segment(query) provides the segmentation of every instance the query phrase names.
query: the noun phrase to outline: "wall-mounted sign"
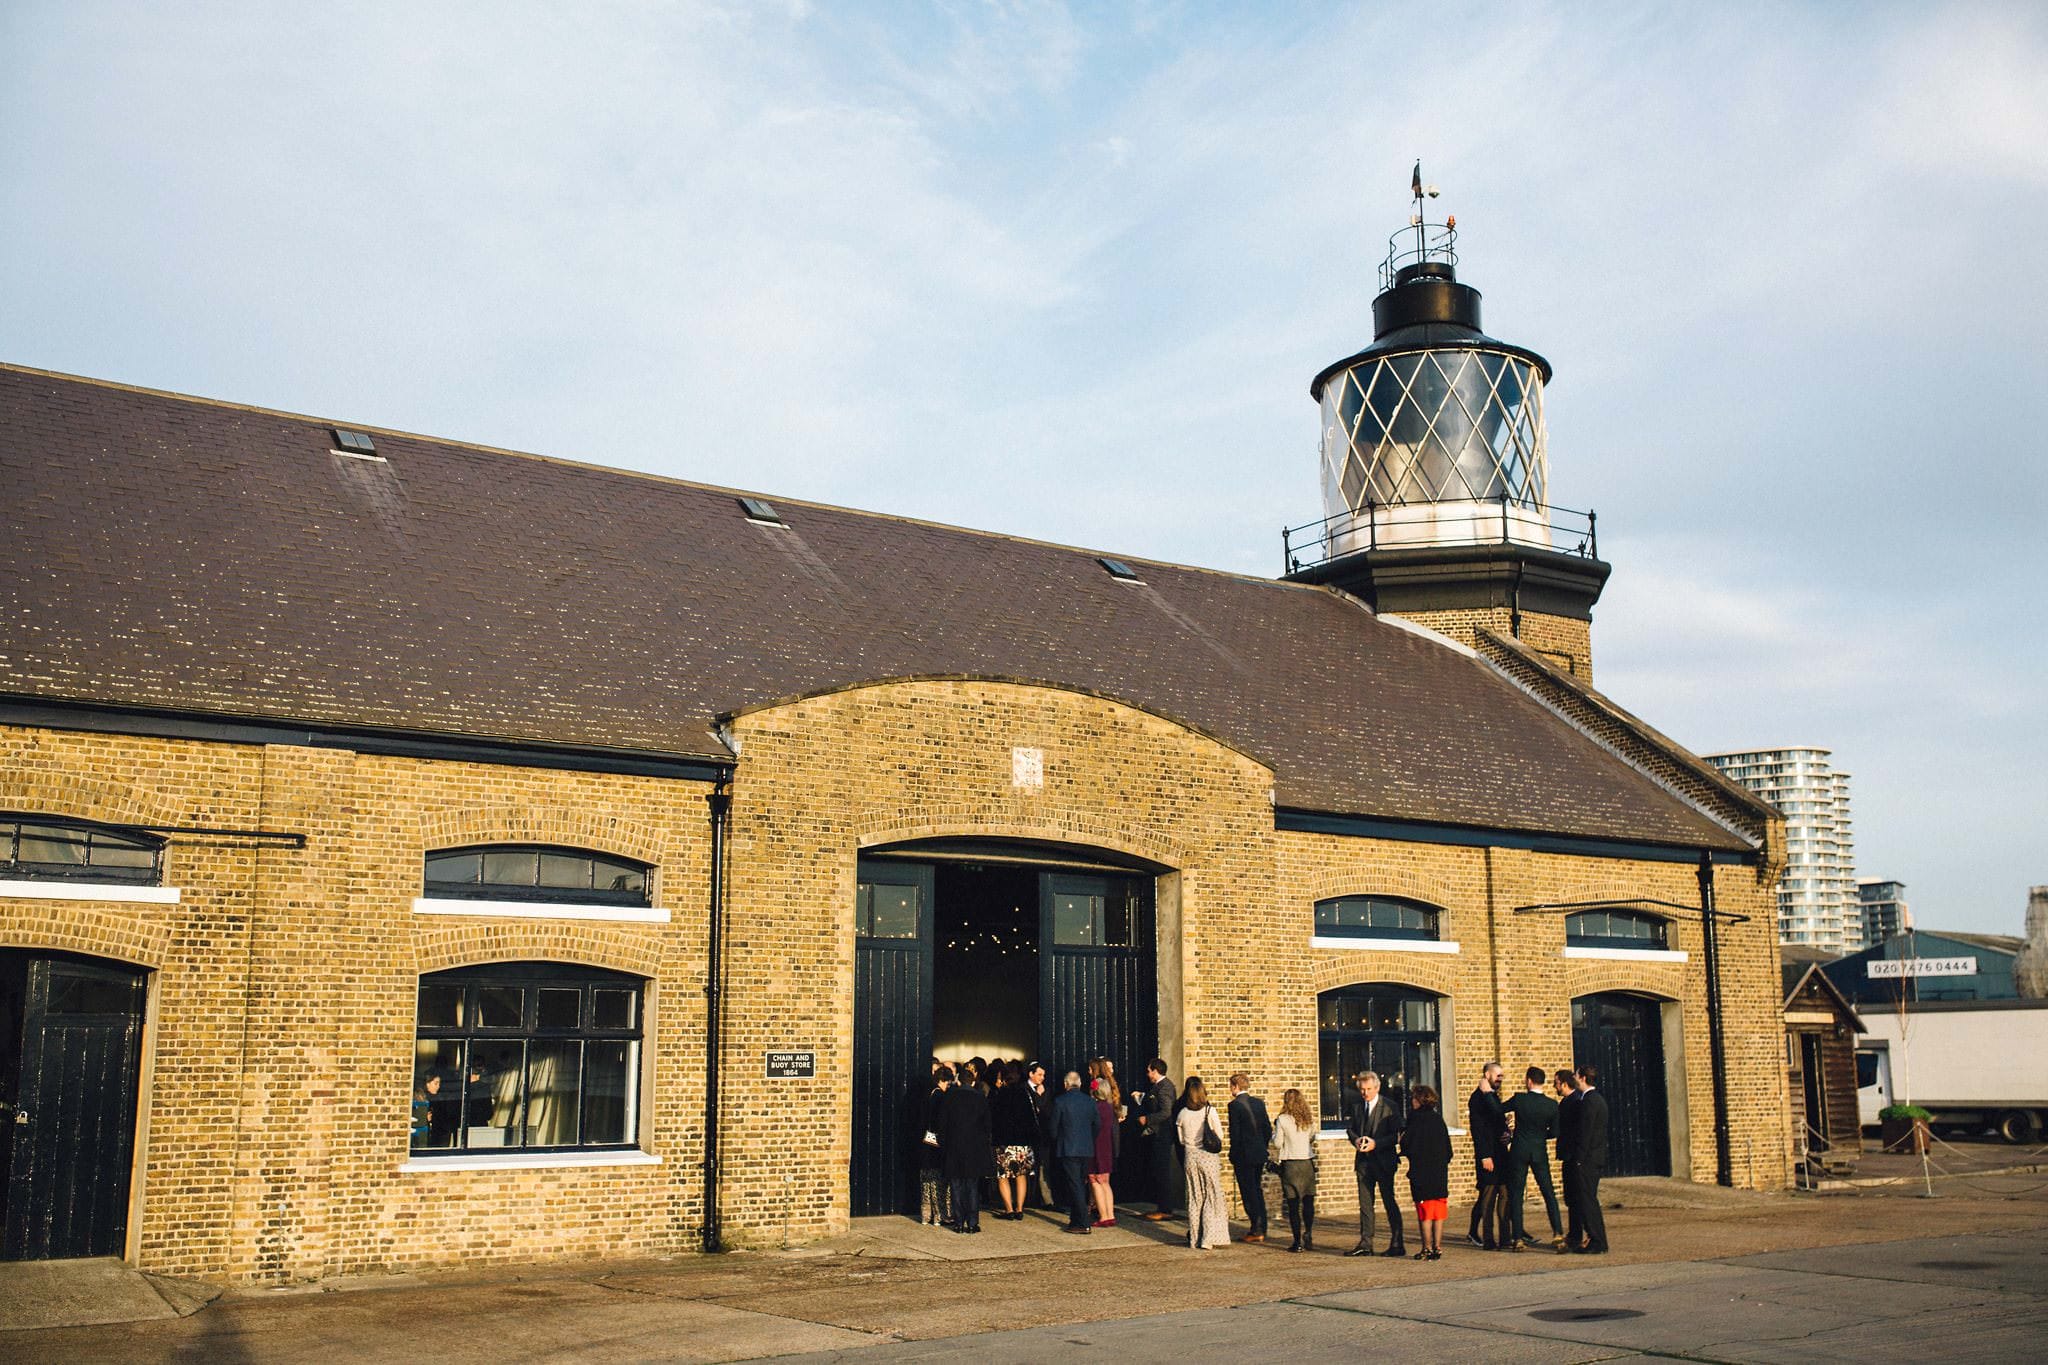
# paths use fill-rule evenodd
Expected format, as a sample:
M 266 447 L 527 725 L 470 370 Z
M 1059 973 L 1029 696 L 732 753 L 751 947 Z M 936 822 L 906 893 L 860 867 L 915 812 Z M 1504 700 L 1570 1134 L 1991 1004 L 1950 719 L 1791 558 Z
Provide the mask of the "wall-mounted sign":
M 776 1079 L 814 1078 L 816 1074 L 816 1055 L 813 1050 L 798 1051 L 771 1051 L 766 1054 L 766 1077 Z
M 1044 784 L 1044 752 L 1040 747 L 1019 747 L 1012 749 L 1012 772 L 1013 788 L 1042 788 Z
M 1978 960 L 1974 957 L 1947 957 L 1941 958 L 1898 959 L 1873 959 L 1867 962 L 1867 979 L 1892 979 L 1928 977 L 1974 976 L 1978 971 Z

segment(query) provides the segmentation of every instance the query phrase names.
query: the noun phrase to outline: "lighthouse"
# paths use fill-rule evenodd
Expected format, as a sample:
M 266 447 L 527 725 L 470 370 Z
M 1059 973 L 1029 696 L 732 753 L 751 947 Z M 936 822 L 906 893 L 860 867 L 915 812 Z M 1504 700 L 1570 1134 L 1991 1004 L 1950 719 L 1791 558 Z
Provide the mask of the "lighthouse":
M 1423 184 L 1419 163 L 1411 180 L 1411 221 L 1390 237 L 1373 306 L 1372 344 L 1322 369 L 1309 386 L 1320 413 L 1319 455 L 1325 516 L 1284 534 L 1288 578 L 1349 590 L 1381 613 L 1399 616 L 1469 644 L 1482 628 L 1519 639 L 1562 669 L 1590 679 L 1590 618 L 1610 569 L 1599 557 L 1595 515 L 1557 507 L 1550 502 L 1545 397 L 1554 370 L 1542 354 L 1483 332 L 1480 291 L 1458 279 L 1457 218 L 1429 221 L 1437 188 Z

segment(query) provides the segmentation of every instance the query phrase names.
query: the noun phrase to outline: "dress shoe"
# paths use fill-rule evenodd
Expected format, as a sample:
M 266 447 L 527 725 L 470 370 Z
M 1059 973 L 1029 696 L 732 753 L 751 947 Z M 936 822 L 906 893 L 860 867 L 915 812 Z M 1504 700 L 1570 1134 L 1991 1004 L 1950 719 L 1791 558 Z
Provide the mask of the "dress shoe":
M 1143 1217 L 1147 1220 L 1156 1222 L 1169 1220 L 1170 1215 L 1164 1212 L 1158 1211 L 1144 1213 Z
M 1267 1239 L 1264 1233 L 1249 1233 L 1243 1240 L 1247 1243 L 1262 1243 Z
M 1413 1254 L 1412 1260 L 1423 1261 L 1429 1258 L 1429 1253 L 1425 1250 Z
M 1432 1249 L 1427 1254 L 1427 1259 L 1433 1262 L 1441 1259 L 1441 1251 Z
M 1404 1244 L 1398 1241 L 1393 1243 L 1386 1249 L 1378 1254 L 1381 1258 L 1401 1258 L 1406 1254 Z
M 1069 1225 L 1061 1229 L 1063 1233 L 1085 1235 L 1092 1233 L 1092 1228 L 1085 1226 L 1075 1226 Z
M 1373 1254 L 1369 1244 L 1360 1243 L 1342 1254 L 1347 1257 L 1358 1257 L 1369 1256 Z
M 1512 1253 L 1521 1253 L 1524 1249 L 1523 1243 L 1516 1241 L 1510 1241 L 1502 1246 L 1502 1250 Z

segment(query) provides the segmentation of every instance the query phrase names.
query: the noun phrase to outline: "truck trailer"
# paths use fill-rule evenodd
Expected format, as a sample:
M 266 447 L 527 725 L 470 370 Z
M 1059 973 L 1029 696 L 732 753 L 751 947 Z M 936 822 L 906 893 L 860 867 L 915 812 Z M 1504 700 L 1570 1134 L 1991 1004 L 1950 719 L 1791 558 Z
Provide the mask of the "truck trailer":
M 1969 1131 L 1991 1131 L 2013 1144 L 2036 1142 L 2048 1125 L 2048 1000 L 1985 1000 L 1863 1005 L 1858 1012 L 1867 1030 L 1856 1046 L 1860 1120 L 1866 1127 L 1879 1124 L 1879 1111 L 1893 1102 L 1912 1104 L 1931 1112 L 1931 1126 Z

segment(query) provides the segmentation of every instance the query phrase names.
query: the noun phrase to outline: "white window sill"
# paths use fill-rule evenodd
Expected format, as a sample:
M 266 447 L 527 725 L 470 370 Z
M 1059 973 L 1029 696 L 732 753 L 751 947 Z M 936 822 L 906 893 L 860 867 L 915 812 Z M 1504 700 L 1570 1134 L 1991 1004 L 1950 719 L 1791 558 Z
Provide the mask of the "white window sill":
M 413 911 L 420 914 L 505 918 L 564 919 L 648 923 L 669 923 L 672 913 L 666 908 L 470 899 L 448 899 L 420 897 L 413 900 Z
M 1562 952 L 1565 958 L 1649 962 L 1684 963 L 1690 960 L 1688 953 L 1681 950 L 1601 948 L 1566 946 Z
M 662 1158 L 656 1154 L 640 1151 L 599 1151 L 595 1152 L 505 1153 L 471 1153 L 438 1157 L 419 1157 L 407 1159 L 399 1168 L 400 1173 L 426 1173 L 442 1171 L 506 1170 L 620 1166 L 648 1166 L 661 1164 Z
M 1460 952 L 1460 943 L 1453 941 L 1427 940 L 1394 938 L 1312 935 L 1311 948 L 1359 951 L 1441 953 L 1456 954 Z
M 127 884 L 32 880 L 0 880 L 0 897 L 156 904 L 179 904 L 181 895 L 179 888 Z

